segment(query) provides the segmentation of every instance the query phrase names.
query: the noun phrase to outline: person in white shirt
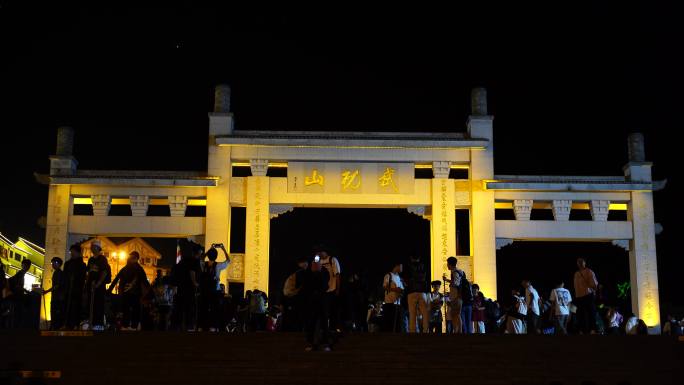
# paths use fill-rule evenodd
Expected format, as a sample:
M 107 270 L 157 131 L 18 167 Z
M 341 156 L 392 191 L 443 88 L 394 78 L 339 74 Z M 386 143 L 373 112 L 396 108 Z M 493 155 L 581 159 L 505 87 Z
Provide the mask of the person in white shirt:
M 516 289 L 512 289 L 512 303 L 507 316 L 506 334 L 525 334 L 525 325 L 523 321 L 527 314 L 527 305 L 524 297 L 520 296 L 520 292 Z
M 555 289 L 552 290 L 549 297 L 549 301 L 553 304 L 555 335 L 567 335 L 567 326 L 570 313 L 570 305 L 572 298 L 569 291 L 564 288 L 564 284 L 562 281 L 557 284 Z
M 540 306 L 540 297 L 536 289 L 532 285 L 530 280 L 523 280 L 522 285 L 525 289 L 525 296 L 527 308 L 527 334 L 539 334 Z
M 625 333 L 628 335 L 637 335 L 638 317 L 632 313 L 630 317 L 628 319 L 625 324 Z
M 341 271 L 340 264 L 337 258 L 330 256 L 325 248 L 319 247 L 316 254 L 320 261 L 321 266 L 327 270 L 330 276 L 329 280 L 328 289 L 324 301 L 324 307 L 325 317 L 328 323 L 330 331 L 339 331 L 339 323 L 340 309 L 339 300 L 341 284 Z
M 399 274 L 401 274 L 404 266 L 398 262 L 393 264 L 392 270 L 384 276 L 383 285 L 385 294 L 384 299 L 384 303 L 382 308 L 384 331 L 392 332 L 396 332 L 400 330 L 400 324 L 403 320 L 401 304 L 401 300 L 404 290 L 404 286 Z

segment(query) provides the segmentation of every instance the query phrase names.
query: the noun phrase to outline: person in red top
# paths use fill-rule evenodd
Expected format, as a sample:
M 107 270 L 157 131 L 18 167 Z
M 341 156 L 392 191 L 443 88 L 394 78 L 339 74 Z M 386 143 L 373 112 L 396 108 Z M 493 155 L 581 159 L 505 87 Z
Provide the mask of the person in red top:
M 473 333 L 478 334 L 484 334 L 485 332 L 485 299 L 483 294 L 480 290 L 479 285 L 473 283 L 472 287 L 474 300 L 473 301 L 472 317 L 473 329 Z
M 575 272 L 574 277 L 575 300 L 574 303 L 577 307 L 577 315 L 579 331 L 584 334 L 595 333 L 597 329 L 596 320 L 596 313 L 595 296 L 598 286 L 598 282 L 596 276 L 592 270 L 586 267 L 586 260 L 578 257 L 577 261 L 578 271 Z

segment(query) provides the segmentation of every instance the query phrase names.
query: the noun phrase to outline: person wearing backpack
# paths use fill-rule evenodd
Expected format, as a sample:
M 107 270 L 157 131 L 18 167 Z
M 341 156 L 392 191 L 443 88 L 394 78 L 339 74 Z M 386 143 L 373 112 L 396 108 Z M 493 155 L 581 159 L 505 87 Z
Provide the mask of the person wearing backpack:
M 473 325 L 472 318 L 474 299 L 474 291 L 471 282 L 466 278 L 465 272 L 461 271 L 462 276 L 461 281 L 459 292 L 462 303 L 461 310 L 461 316 L 463 332 L 465 334 L 473 334 Z
M 549 299 L 553 305 L 554 322 L 555 330 L 555 335 L 568 335 L 567 331 L 568 321 L 570 317 L 570 307 L 572 299 L 570 292 L 564 288 L 564 281 L 559 281 L 556 285 L 555 289 L 550 292 Z
M 507 313 L 506 328 L 506 334 L 525 334 L 525 325 L 524 320 L 526 319 L 527 309 L 527 305 L 524 297 L 521 296 L 519 291 L 517 288 L 511 290 L 511 303 Z
M 106 284 L 111 282 L 111 269 L 106 257 L 102 251 L 101 241 L 98 239 L 93 239 L 90 246 L 93 255 L 88 259 L 87 268 L 86 287 L 86 296 L 88 297 L 89 311 L 89 326 L 92 330 L 99 331 L 104 331 L 104 312 L 106 288 Z
M 255 288 L 248 297 L 248 306 L 249 328 L 250 331 L 260 331 L 265 330 L 266 322 L 267 294 Z
M 284 284 L 283 290 L 284 298 L 284 305 L 282 325 L 284 330 L 289 331 L 302 331 L 304 327 L 304 309 L 305 305 L 303 300 L 303 296 L 301 292 L 303 280 L 303 276 L 307 270 L 309 265 L 308 258 L 304 257 L 298 257 L 297 262 L 298 270 L 289 275 Z
M 121 296 L 123 319 L 121 331 L 134 331 L 139 330 L 141 315 L 141 309 L 142 305 L 141 300 L 145 292 L 150 286 L 143 268 L 139 263 L 139 253 L 136 251 L 132 251 L 129 256 L 127 263 L 117 274 L 108 289 L 108 293 L 111 294 L 115 287 L 119 284 L 118 294 Z
M 536 289 L 532 285 L 530 280 L 523 280 L 522 283 L 523 288 L 525 288 L 525 295 L 527 307 L 527 334 L 539 334 L 540 308 L 541 299 Z
M 427 275 L 424 264 L 421 261 L 420 257 L 416 256 L 411 256 L 410 261 L 407 267 L 407 301 L 409 317 L 409 333 L 416 333 L 418 311 L 422 317 L 422 323 L 421 332 L 425 333 L 429 332 L 430 324 L 430 310 L 428 298 L 428 289 Z
M 463 301 L 460 294 L 461 284 L 461 280 L 465 275 L 463 271 L 457 268 L 457 259 L 452 256 L 447 259 L 447 266 L 450 272 L 450 279 L 443 277 L 444 281 L 449 283 L 449 309 L 448 309 L 452 325 L 452 333 L 460 334 L 463 330 L 462 309 Z

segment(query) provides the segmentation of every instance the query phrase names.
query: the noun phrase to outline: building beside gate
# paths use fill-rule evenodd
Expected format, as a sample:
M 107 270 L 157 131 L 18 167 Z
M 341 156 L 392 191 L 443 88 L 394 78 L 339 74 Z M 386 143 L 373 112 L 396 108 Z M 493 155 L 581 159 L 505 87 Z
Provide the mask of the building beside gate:
M 270 219 L 299 207 L 403 208 L 430 221 L 431 243 L 431 277 L 439 280 L 446 271 L 446 258 L 456 254 L 456 209 L 469 210 L 469 255 L 459 255 L 459 266 L 487 293 L 497 293 L 496 250 L 516 241 L 560 241 L 611 242 L 629 251 L 633 309 L 648 325 L 657 329 L 660 324 L 651 164 L 645 161 L 643 137 L 637 133 L 629 137 L 629 161 L 622 176 L 575 176 L 496 175 L 494 169 L 493 118 L 487 111 L 486 90 L 473 89 L 471 114 L 468 119 L 466 132 L 441 133 L 407 132 L 246 131 L 234 129 L 234 118 L 230 111 L 230 88 L 218 85 L 215 94 L 214 111 L 209 114 L 208 170 L 199 172 L 151 171 L 101 171 L 79 170 L 72 155 L 73 129 L 59 128 L 56 154 L 51 157 L 46 243 L 47 256 L 66 256 L 69 244 L 95 236 L 118 237 L 191 237 L 205 244 L 230 242 L 231 207 L 246 207 L 245 253 L 229 273 L 231 281 L 242 280 L 246 290 L 257 288 L 268 293 Z M 532 208 L 547 208 L 553 212 L 553 220 L 532 220 Z M 130 216 L 108 216 L 112 205 L 130 205 Z M 590 212 L 591 220 L 571 220 L 572 209 Z M 92 215 L 74 215 L 74 205 L 92 205 Z M 507 220 L 496 220 L 496 209 L 511 209 L 515 216 Z M 168 216 L 147 215 L 153 206 L 168 206 Z M 192 206 L 204 207 L 203 215 L 187 215 Z M 248 168 L 247 176 L 233 176 L 233 169 Z M 611 220 L 613 211 L 627 212 L 618 220 Z M 430 173 L 427 178 L 417 178 L 418 171 Z
M 21 264 L 24 259 L 31 260 L 31 266 L 27 272 L 24 279 L 24 289 L 31 291 L 34 284 L 38 285 L 42 282 L 43 276 L 43 267 L 45 263 L 45 250 L 41 247 L 23 238 L 19 237 L 18 242 L 13 242 L 0 233 L 0 263 L 4 264 L 4 269 L 6 277 L 10 277 L 16 274 L 21 268 Z M 47 262 L 49 266 L 49 259 Z

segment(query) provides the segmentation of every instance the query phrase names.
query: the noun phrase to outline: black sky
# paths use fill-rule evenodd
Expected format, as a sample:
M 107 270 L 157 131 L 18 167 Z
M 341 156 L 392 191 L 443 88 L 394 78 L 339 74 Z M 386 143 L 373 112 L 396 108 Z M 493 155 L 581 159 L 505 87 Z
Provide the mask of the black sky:
M 42 243 L 45 235 L 35 222 L 46 210 L 47 189 L 35 183 L 31 173 L 48 171 L 48 156 L 54 151 L 55 128 L 65 124 L 77 128 L 75 153 L 81 168 L 202 170 L 206 168 L 207 113 L 211 105 L 211 85 L 230 82 L 237 129 L 464 131 L 471 86 L 486 85 L 495 122 L 496 173 L 619 175 L 626 160 L 626 135 L 634 131 L 644 132 L 656 179 L 669 178 L 668 189 L 656 194 L 657 220 L 666 227 L 658 243 L 662 289 L 669 290 L 669 273 L 683 268 L 676 245 L 677 219 L 683 216 L 676 198 L 681 190 L 680 143 L 674 139 L 681 129 L 679 115 L 684 85 L 681 12 L 669 2 L 625 2 L 612 4 L 546 3 L 471 7 L 404 7 L 389 3 L 382 7 L 288 8 L 195 8 L 183 5 L 152 8 L 47 6 L 29 1 L 0 1 L 0 145 L 3 163 L 0 193 L 0 231 L 13 238 L 21 234 Z

